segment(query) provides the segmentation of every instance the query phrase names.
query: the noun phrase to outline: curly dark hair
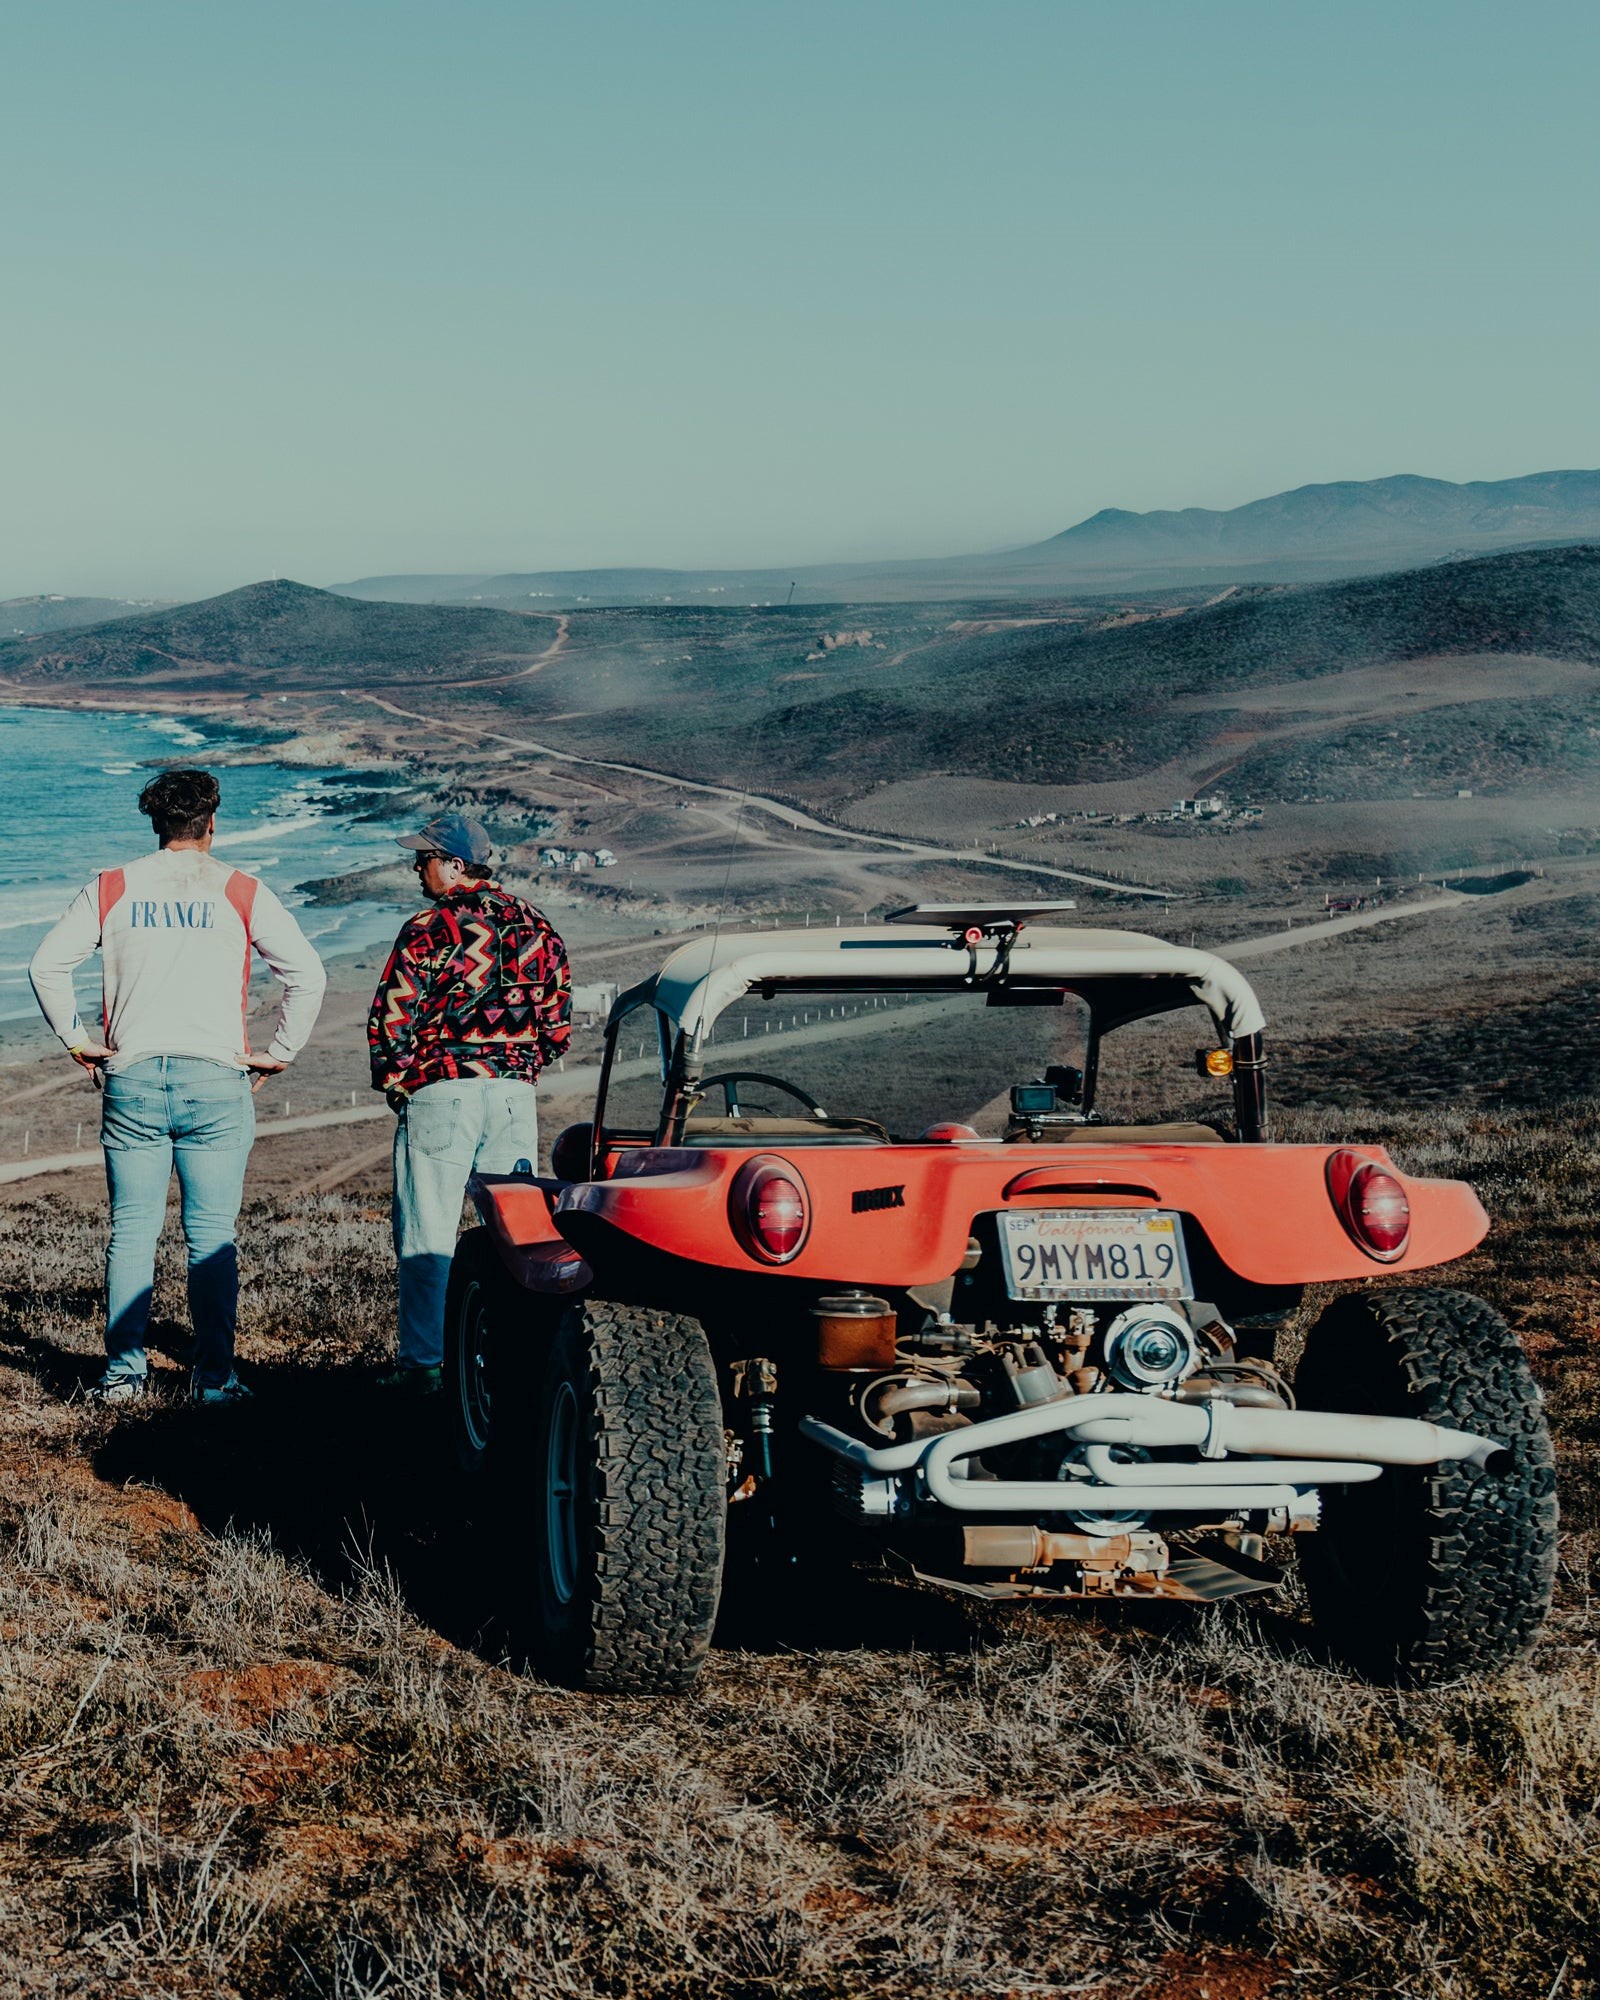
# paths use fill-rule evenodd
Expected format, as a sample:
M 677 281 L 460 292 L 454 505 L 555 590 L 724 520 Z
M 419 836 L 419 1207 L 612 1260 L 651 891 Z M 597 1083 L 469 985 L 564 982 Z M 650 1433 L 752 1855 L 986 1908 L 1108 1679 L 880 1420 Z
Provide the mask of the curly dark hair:
M 220 787 L 215 776 L 207 770 L 192 768 L 167 768 L 145 785 L 139 797 L 139 810 L 149 818 L 163 846 L 173 840 L 197 840 L 203 838 L 220 801 Z

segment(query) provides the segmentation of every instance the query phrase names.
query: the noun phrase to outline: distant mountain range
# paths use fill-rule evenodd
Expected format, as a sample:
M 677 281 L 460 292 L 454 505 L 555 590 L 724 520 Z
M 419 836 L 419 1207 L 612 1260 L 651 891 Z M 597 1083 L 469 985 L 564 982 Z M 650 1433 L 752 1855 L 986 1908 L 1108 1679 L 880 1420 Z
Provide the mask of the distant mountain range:
M 1315 582 L 1489 551 L 1600 539 L 1600 470 L 1540 473 L 1502 481 L 1459 484 L 1409 475 L 1305 486 L 1226 511 L 1197 508 L 1141 513 L 1107 508 L 1046 541 L 999 553 L 916 561 L 744 570 L 605 569 L 474 575 L 382 576 L 337 586 L 347 596 L 396 602 L 469 603 L 524 610 L 625 603 L 783 603 L 793 586 L 795 603 L 888 602 L 982 597 L 1013 598 L 1234 582 Z
M 1309 485 L 1225 511 L 1198 508 L 1143 513 L 1107 508 L 1043 544 L 1015 552 L 1014 559 L 1028 565 L 1056 554 L 1077 565 L 1281 561 L 1305 554 L 1324 560 L 1355 556 L 1393 563 L 1395 556 L 1428 551 L 1436 554 L 1592 536 L 1600 525 L 1600 471 L 1555 471 L 1501 481 L 1460 484 L 1406 475 L 1371 481 Z

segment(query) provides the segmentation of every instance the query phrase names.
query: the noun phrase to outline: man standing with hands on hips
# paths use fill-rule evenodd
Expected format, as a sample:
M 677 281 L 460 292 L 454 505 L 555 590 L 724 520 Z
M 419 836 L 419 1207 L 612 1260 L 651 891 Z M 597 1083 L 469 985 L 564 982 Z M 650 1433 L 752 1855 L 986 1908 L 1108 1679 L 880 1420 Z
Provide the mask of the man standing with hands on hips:
M 146 1344 L 155 1260 L 174 1163 L 180 1184 L 194 1346 L 191 1396 L 201 1405 L 229 1404 L 250 1394 L 233 1369 L 239 1284 L 234 1233 L 254 1130 L 252 1091 L 295 1059 L 315 1024 L 325 986 L 323 966 L 296 921 L 269 887 L 211 855 L 220 787 L 208 770 L 169 768 L 143 787 L 138 807 L 152 821 L 159 849 L 91 879 L 39 947 L 30 969 L 35 995 L 50 1025 L 75 1059 L 105 1081 L 101 1137 L 112 1206 L 107 1272 L 106 1368 L 90 1398 L 109 1403 L 132 1401 L 148 1386 Z M 279 1019 L 265 1052 L 251 1052 L 246 1022 L 253 953 L 259 953 L 285 988 Z M 102 1023 L 97 1035 L 77 1015 L 72 972 L 98 948 L 103 966 Z
M 564 943 L 539 912 L 495 883 L 488 865 L 493 848 L 484 827 L 459 813 L 448 813 L 398 843 L 413 850 L 421 888 L 436 906 L 410 919 L 401 930 L 373 1000 L 367 1024 L 372 1080 L 398 1114 L 394 1151 L 393 1231 L 399 1269 L 398 1363 L 378 1377 L 381 1388 L 409 1394 L 435 1394 L 441 1385 L 446 1288 L 469 1177 L 474 1171 L 509 1172 L 522 1158 L 537 1164 L 536 1079 L 570 1042 L 570 979 Z

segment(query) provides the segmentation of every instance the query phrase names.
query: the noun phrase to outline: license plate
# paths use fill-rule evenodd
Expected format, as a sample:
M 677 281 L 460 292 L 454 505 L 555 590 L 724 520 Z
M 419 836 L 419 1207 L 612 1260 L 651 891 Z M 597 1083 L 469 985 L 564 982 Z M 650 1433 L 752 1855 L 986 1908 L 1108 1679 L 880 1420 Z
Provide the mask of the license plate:
M 1168 1211 L 1106 1209 L 1083 1211 L 1024 1210 L 998 1213 L 999 1240 L 1008 1295 L 1015 1299 L 1053 1301 L 1184 1300 L 1192 1295 L 1180 1217 Z

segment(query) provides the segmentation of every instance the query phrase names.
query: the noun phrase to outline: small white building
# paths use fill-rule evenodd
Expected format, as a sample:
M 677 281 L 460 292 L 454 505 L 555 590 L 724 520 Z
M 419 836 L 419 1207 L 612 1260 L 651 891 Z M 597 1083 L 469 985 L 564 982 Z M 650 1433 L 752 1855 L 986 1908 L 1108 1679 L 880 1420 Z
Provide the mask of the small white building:
M 587 1016 L 590 1025 L 607 1017 L 620 992 L 619 984 L 615 982 L 601 982 L 574 986 L 572 990 L 573 1014 Z

